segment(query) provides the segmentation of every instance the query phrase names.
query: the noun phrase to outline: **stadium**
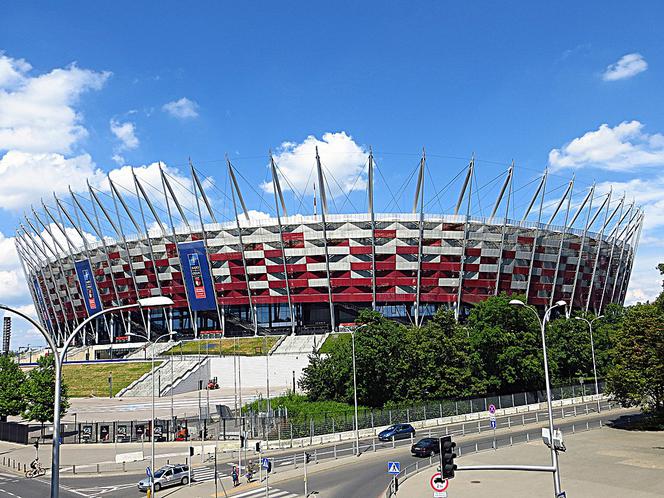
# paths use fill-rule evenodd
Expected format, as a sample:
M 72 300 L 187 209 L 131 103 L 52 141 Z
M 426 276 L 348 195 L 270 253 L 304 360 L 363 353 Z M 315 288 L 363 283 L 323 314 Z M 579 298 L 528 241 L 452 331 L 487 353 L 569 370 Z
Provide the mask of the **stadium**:
M 134 331 L 156 335 L 171 331 L 184 338 L 329 331 L 354 320 L 361 308 L 375 309 L 387 317 L 420 325 L 440 307 L 451 308 L 462 321 L 474 304 L 499 293 L 520 294 L 541 310 L 562 298 L 574 309 L 599 313 L 610 303 L 623 304 L 643 220 L 642 210 L 609 192 L 599 192 L 594 184 L 573 199 L 574 179 L 564 181 L 557 189 L 551 188 L 551 175 L 545 171 L 517 190 L 513 165 L 497 179 L 489 210 L 481 216 L 476 211 L 477 187 L 475 159 L 465 164 L 457 176 L 459 189 L 444 195 L 453 203 L 449 212 L 432 212 L 424 198 L 427 159 L 423 154 L 413 172 L 414 194 L 407 194 L 410 209 L 393 212 L 374 212 L 375 162 L 371 152 L 364 167 L 366 209 L 360 212 L 331 212 L 328 206 L 331 179 L 317 152 L 312 166 L 313 214 L 288 215 L 282 187 L 285 178 L 273 159 L 269 165 L 273 216 L 251 217 L 233 165 L 226 163 L 233 210 L 229 221 L 220 221 L 205 181 L 192 165 L 187 190 L 159 167 L 160 185 L 150 185 L 133 173 L 132 185 L 120 185 L 109 178 L 107 193 L 90 187 L 86 194 L 72 192 L 32 210 L 17 229 L 16 245 L 40 320 L 58 341 L 88 316 L 155 295 L 169 296 L 176 304 L 167 310 L 102 313 L 79 341 L 89 344 L 105 344 L 133 340 Z M 520 191 L 526 207 L 516 214 L 516 190 Z

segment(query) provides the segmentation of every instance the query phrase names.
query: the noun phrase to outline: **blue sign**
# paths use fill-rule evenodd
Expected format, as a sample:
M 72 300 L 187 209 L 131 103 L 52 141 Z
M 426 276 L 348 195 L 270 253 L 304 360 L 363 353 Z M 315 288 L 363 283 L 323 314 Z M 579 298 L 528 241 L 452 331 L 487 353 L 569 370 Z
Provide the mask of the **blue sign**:
M 207 258 L 207 254 L 203 241 L 194 241 L 178 244 L 178 248 L 183 277 L 187 291 L 189 301 L 192 311 L 198 311 L 215 310 L 217 306 L 215 293 L 213 285 L 212 277 Z
M 497 426 L 497 422 L 495 418 L 492 418 L 490 421 L 491 428 L 495 430 Z
M 36 277 L 33 282 L 35 292 L 38 302 L 38 307 L 41 311 L 43 319 L 49 329 L 51 329 L 51 323 L 47 313 L 47 309 L 42 291 L 42 290 Z
M 400 462 L 394 461 L 392 461 L 387 463 L 387 473 L 392 475 L 396 475 L 400 474 Z
M 89 260 L 76 261 L 75 266 L 76 272 L 80 286 L 83 300 L 89 316 L 99 313 L 102 309 L 102 304 L 98 292 Z
M 148 478 L 152 477 L 152 472 L 150 467 L 148 467 L 150 466 L 146 467 L 146 475 Z
M 267 458 L 262 458 L 261 465 L 263 469 L 268 469 L 270 464 L 269 463 L 269 459 Z

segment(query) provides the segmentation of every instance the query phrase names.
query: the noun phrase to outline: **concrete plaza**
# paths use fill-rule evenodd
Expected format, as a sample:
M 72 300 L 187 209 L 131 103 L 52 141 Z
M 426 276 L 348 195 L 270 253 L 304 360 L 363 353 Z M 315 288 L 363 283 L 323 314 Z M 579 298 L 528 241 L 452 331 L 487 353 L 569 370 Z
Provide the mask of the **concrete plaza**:
M 560 454 L 562 486 L 568 497 L 598 498 L 609 496 L 627 496 L 631 498 L 651 498 L 664 496 L 664 432 L 648 432 L 628 431 L 606 427 L 602 429 L 574 434 L 565 434 L 567 452 Z M 458 471 L 447 489 L 449 498 L 484 498 L 488 496 L 520 498 L 552 497 L 554 492 L 551 473 L 493 471 Z M 550 465 L 549 451 L 540 440 L 503 449 L 465 456 L 456 460 L 459 466 L 505 464 Z M 404 481 L 400 487 L 398 495 L 404 497 L 432 497 L 434 492 L 428 483 L 436 467 L 432 467 Z

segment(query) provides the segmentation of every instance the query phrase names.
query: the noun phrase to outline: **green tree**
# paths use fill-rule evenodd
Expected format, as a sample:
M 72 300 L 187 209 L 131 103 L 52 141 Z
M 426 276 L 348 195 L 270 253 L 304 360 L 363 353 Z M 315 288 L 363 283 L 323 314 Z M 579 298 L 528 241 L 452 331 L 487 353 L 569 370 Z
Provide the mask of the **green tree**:
M 21 414 L 25 407 L 25 399 L 23 391 L 25 380 L 25 375 L 13 358 L 8 355 L 0 355 L 0 421 L 6 421 L 8 416 L 15 416 Z
M 52 355 L 39 357 L 38 365 L 29 372 L 27 378 L 25 385 L 24 391 L 26 399 L 26 405 L 23 416 L 26 420 L 34 420 L 43 423 L 48 422 L 52 422 L 54 417 L 55 381 L 55 361 Z M 66 386 L 62 383 L 61 396 L 61 416 L 65 414 L 69 406 L 67 391 Z
M 467 323 L 472 348 L 480 358 L 482 367 L 481 379 L 485 384 L 488 392 L 501 392 L 505 393 L 539 389 L 543 386 L 543 365 L 539 324 L 533 313 L 527 309 L 510 305 L 509 300 L 519 298 L 525 301 L 525 297 L 502 294 L 476 304 L 471 311 Z
M 474 374 L 470 343 L 465 330 L 457 324 L 453 312 L 449 310 L 439 309 L 432 319 L 421 328 L 415 327 L 409 328 L 405 337 L 406 347 L 402 354 L 403 369 L 408 373 L 402 379 L 404 387 L 399 391 L 404 399 L 419 401 L 450 398 L 476 394 L 478 389 L 477 378 Z
M 547 326 L 547 347 L 553 383 L 570 385 L 576 383 L 579 377 L 585 377 L 592 374 L 592 359 L 591 344 L 588 326 L 585 322 L 572 318 L 567 320 L 564 316 L 551 322 Z M 594 325 L 593 336 L 597 339 L 597 325 L 600 321 L 596 321 Z M 592 321 L 592 315 L 587 318 Z
M 627 309 L 622 325 L 614 335 L 614 347 L 612 352 L 613 366 L 609 369 L 607 377 L 607 390 L 624 406 L 640 406 L 660 412 L 664 410 L 664 318 L 658 306 L 653 304 L 638 304 Z

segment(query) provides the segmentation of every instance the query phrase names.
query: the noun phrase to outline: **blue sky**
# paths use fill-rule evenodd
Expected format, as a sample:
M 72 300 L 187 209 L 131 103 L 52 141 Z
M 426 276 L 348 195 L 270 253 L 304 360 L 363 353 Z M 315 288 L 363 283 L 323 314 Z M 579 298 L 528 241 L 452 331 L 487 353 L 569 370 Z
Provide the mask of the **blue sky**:
M 346 187 L 363 167 L 355 160 L 372 145 L 384 179 L 395 191 L 417 163 L 422 147 L 426 147 L 431 175 L 438 188 L 448 182 L 476 153 L 480 186 L 503 171 L 515 160 L 519 187 L 550 165 L 557 185 L 577 173 L 576 200 L 595 179 L 605 190 L 610 182 L 647 210 L 645 226 L 628 300 L 654 298 L 662 282 L 653 267 L 659 260 L 664 232 L 664 187 L 663 38 L 654 20 L 663 18 L 659 1 L 625 5 L 620 2 L 559 2 L 534 6 L 529 2 L 416 2 L 201 2 L 194 5 L 177 2 L 113 2 L 102 5 L 90 2 L 16 2 L 0 16 L 0 210 L 0 300 L 23 307 L 30 304 L 12 248 L 12 236 L 19 217 L 30 204 L 72 182 L 76 191 L 87 176 L 103 190 L 102 172 L 163 161 L 175 177 L 185 170 L 188 158 L 223 191 L 226 180 L 223 158 L 226 152 L 245 179 L 243 187 L 253 210 L 268 210 L 259 201 L 266 175 L 266 154 L 271 147 L 283 161 L 281 165 L 303 189 L 312 159 L 295 160 L 317 142 L 327 154 L 322 159 Z M 386 189 L 377 187 L 378 208 L 391 202 Z M 450 191 L 441 209 L 453 203 L 458 190 Z M 354 204 L 362 207 L 363 192 L 351 193 Z M 406 209 L 413 189 L 409 185 L 401 207 Z

